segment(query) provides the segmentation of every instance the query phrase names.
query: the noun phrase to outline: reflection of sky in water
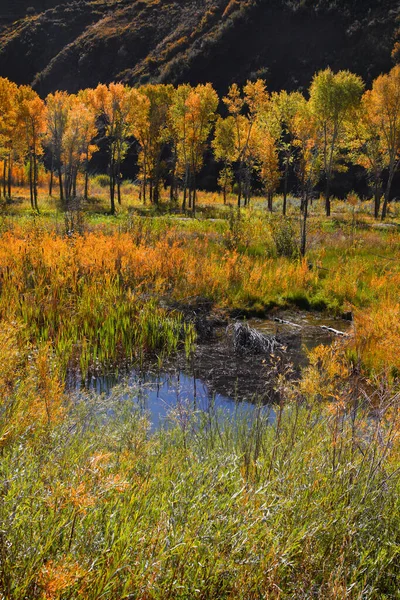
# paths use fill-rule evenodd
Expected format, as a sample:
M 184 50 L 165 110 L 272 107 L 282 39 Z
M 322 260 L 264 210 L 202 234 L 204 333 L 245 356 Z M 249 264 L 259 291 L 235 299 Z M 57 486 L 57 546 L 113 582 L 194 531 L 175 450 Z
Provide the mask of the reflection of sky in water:
M 204 382 L 189 376 L 181 372 L 174 374 L 161 373 L 157 375 L 151 374 L 142 375 L 132 371 L 127 381 L 128 387 L 136 392 L 133 396 L 129 394 L 129 400 L 137 404 L 141 411 L 149 415 L 153 428 L 157 428 L 171 421 L 181 423 L 194 411 L 221 413 L 230 418 L 251 418 L 256 408 L 255 404 L 242 401 L 236 402 L 231 398 L 218 394 L 212 394 Z M 116 383 L 116 376 L 105 376 L 92 379 L 89 387 L 98 393 L 109 394 Z M 262 411 L 274 418 L 272 409 L 268 407 L 263 407 Z
M 186 419 L 192 411 L 215 412 L 221 411 L 229 417 L 238 417 L 251 418 L 255 410 L 255 404 L 248 401 L 235 401 L 235 394 L 225 390 L 225 394 L 211 392 L 204 380 L 210 376 L 211 371 L 220 370 L 224 376 L 229 370 L 228 366 L 229 355 L 213 355 L 211 346 L 204 345 L 202 354 L 195 360 L 200 360 L 199 367 L 203 366 L 203 373 L 195 377 L 177 369 L 167 373 L 141 372 L 132 368 L 127 379 L 116 373 L 109 375 L 93 377 L 85 386 L 100 394 L 109 395 L 114 386 L 122 381 L 128 384 L 130 392 L 126 397 L 148 415 L 154 429 L 173 419 L 177 421 Z M 352 325 L 344 320 L 330 319 L 323 315 L 286 311 L 279 314 L 290 323 L 278 323 L 271 320 L 262 320 L 254 319 L 249 321 L 250 326 L 267 335 L 297 334 L 288 345 L 287 354 L 290 361 L 298 365 L 306 365 L 307 359 L 304 347 L 310 349 L 320 344 L 331 344 L 336 337 L 320 327 L 322 325 L 345 331 Z M 257 378 L 257 370 L 260 366 L 254 360 L 254 369 L 248 382 L 244 375 L 234 371 L 238 378 L 237 384 L 240 388 L 245 384 L 253 383 Z M 69 374 L 66 385 L 70 389 L 80 390 L 82 382 Z M 271 408 L 265 407 L 262 412 L 271 412 L 271 419 L 275 418 Z M 252 400 L 252 392 L 245 396 L 248 400 Z

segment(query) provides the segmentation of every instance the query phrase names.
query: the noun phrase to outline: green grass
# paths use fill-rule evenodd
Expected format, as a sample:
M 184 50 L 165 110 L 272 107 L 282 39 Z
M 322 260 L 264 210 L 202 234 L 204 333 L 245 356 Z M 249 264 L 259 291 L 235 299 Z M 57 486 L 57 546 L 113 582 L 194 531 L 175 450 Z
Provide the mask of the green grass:
M 287 220 L 266 214 L 260 198 L 238 216 L 235 210 L 218 205 L 214 196 L 203 194 L 202 201 L 213 209 L 200 209 L 197 218 L 139 207 L 136 196 L 130 197 L 115 218 L 108 215 L 105 197 L 71 217 L 58 213 L 52 200 L 43 201 L 41 215 L 33 215 L 24 203 L 4 206 L 0 223 L 0 398 L 0 599 L 9 600 L 168 600 L 260 600 L 266 598 L 280 600 L 394 600 L 400 597 L 400 487 L 398 310 L 400 239 L 397 231 L 376 228 L 369 216 L 362 212 L 354 229 L 343 205 L 329 224 L 316 202 L 310 216 L 308 255 L 303 262 L 297 255 L 298 215 L 293 207 Z M 65 368 L 74 360 L 84 376 L 91 367 L 152 356 L 156 361 L 179 350 L 190 354 L 194 341 L 194 328 L 178 312 L 164 308 L 205 296 L 221 311 L 261 316 L 273 308 L 286 306 L 336 313 L 351 309 L 356 316 L 354 337 L 316 353 L 299 381 L 287 380 L 278 363 L 272 367 L 280 406 L 255 408 L 251 418 L 238 407 L 232 420 L 212 409 L 204 414 L 184 400 L 170 411 L 167 426 L 154 432 L 138 404 L 138 390 L 121 386 L 108 397 L 64 393 Z
M 294 403 L 283 408 L 275 425 L 268 424 L 268 411 L 256 409 L 250 422 L 241 414 L 239 406 L 233 422 L 214 413 L 200 415 L 186 404 L 170 415 L 170 428 L 149 434 L 147 421 L 135 407 L 134 390 L 121 389 L 105 401 L 90 396 L 72 406 L 61 424 L 36 436 L 27 432 L 13 445 L 5 445 L 2 451 L 1 477 L 4 482 L 0 510 L 2 525 L 1 542 L 0 593 L 9 600 L 25 598 L 154 599 L 297 598 L 328 598 L 398 599 L 400 580 L 399 476 L 392 444 L 395 436 L 385 412 L 377 422 L 365 423 L 366 411 L 360 408 L 352 420 L 350 411 L 331 415 L 319 407 Z

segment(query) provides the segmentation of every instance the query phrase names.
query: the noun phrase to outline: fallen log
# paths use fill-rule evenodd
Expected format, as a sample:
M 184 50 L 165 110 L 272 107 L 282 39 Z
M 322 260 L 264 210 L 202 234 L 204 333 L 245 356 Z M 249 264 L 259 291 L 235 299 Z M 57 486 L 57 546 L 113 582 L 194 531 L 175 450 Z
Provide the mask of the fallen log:
M 349 337 L 349 334 L 333 328 L 323 325 L 322 324 L 321 329 L 322 329 L 329 332 L 334 334 L 338 336 L 347 337 Z
M 300 328 L 302 328 L 302 326 L 293 322 L 275 317 L 273 320 L 281 324 L 289 325 L 293 327 Z

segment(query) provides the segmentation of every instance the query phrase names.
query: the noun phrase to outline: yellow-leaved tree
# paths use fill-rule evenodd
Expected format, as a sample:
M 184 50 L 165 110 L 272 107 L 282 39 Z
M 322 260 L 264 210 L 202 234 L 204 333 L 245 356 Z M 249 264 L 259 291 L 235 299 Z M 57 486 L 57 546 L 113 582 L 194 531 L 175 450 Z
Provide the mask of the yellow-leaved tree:
M 22 153 L 22 157 L 28 160 L 29 171 L 30 200 L 32 209 L 38 211 L 38 159 L 43 153 L 43 144 L 46 131 L 46 107 L 44 102 L 30 86 L 21 86 L 18 90 L 17 99 L 18 105 L 17 122 L 21 132 L 21 138 L 24 142 L 24 149 Z
M 340 167 L 340 153 L 345 141 L 345 122 L 350 118 L 354 110 L 360 102 L 364 87 L 362 79 L 349 71 L 340 71 L 336 74 L 329 68 L 319 72 L 314 77 L 310 89 L 310 105 L 317 125 L 318 141 L 321 150 L 323 161 L 323 172 L 325 180 L 325 207 L 327 216 L 331 215 L 331 187 L 333 175 Z

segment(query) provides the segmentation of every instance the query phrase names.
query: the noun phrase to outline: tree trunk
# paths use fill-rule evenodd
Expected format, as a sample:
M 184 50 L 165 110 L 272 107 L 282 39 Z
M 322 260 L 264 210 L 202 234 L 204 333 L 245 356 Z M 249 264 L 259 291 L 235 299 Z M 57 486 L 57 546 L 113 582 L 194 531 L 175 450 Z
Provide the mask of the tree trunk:
M 284 182 L 284 188 L 283 201 L 283 205 L 282 210 L 283 216 L 286 216 L 287 208 L 287 198 L 288 178 L 288 171 L 289 167 L 288 162 L 287 160 L 285 165 Z
M 250 202 L 251 190 L 251 171 L 249 166 L 247 166 L 245 173 L 245 206 L 249 206 Z
M 308 204 L 308 191 L 306 191 L 302 202 L 303 218 L 301 232 L 301 255 L 304 257 L 306 253 L 307 231 Z
M 52 169 L 50 173 L 49 190 L 49 196 L 52 197 L 53 193 L 53 180 L 54 174 L 53 176 L 53 171 Z
M 35 210 L 39 213 L 38 204 L 38 172 L 37 157 L 35 152 L 33 155 L 33 190 L 34 206 Z
M 74 199 L 77 197 L 77 180 L 78 170 L 76 167 L 73 172 L 72 181 L 72 195 Z
M 154 202 L 154 181 L 152 175 L 149 179 L 149 199 L 151 204 L 155 203 Z
M 29 178 L 30 198 L 30 202 L 32 210 L 34 210 L 34 202 L 33 181 L 33 170 L 32 159 L 32 155 L 30 152 L 29 157 Z
M 109 168 L 110 174 L 110 211 L 113 216 L 115 213 L 115 179 L 114 164 L 113 160 L 111 160 L 110 165 L 110 170 Z
M 379 219 L 380 205 L 380 193 L 379 182 L 375 181 L 374 192 L 374 215 L 375 219 Z
M 115 176 L 111 175 L 110 180 L 110 210 L 112 215 L 116 214 L 115 213 L 115 184 L 114 177 Z
M 331 175 L 327 173 L 326 178 L 325 201 L 325 206 L 326 216 L 329 217 L 331 216 L 331 203 L 330 199 L 331 189 Z
M 238 187 L 238 201 L 237 199 L 238 208 L 242 207 L 241 206 L 242 190 L 242 170 L 243 168 L 242 163 L 240 163 L 239 168 Z
M 191 181 L 191 177 L 189 181 L 188 192 L 188 209 L 191 210 L 192 208 L 192 193 Z
M 12 162 L 11 155 L 9 156 L 8 173 L 8 184 L 7 182 L 8 188 L 8 197 L 11 201 L 12 193 Z
M 121 187 L 121 183 L 120 176 L 118 176 L 117 183 L 117 188 L 118 204 L 120 205 L 122 204 Z
M 62 177 L 62 173 L 61 166 L 59 166 L 58 169 L 59 189 L 60 197 L 60 201 L 63 208 L 64 208 L 64 191 Z
M 382 221 L 386 218 L 387 214 L 388 206 L 390 198 L 390 194 L 393 180 L 395 172 L 395 168 L 393 165 L 390 170 L 387 185 L 385 191 L 384 200 L 382 208 L 382 212 L 381 219 Z
M 178 200 L 177 185 L 177 181 L 176 172 L 177 162 L 176 151 L 174 151 L 174 155 L 172 164 L 171 177 L 170 199 L 171 203 L 173 202 L 177 202 Z
M 64 179 L 64 195 L 65 197 L 66 205 L 68 208 L 70 197 L 70 179 L 71 175 L 70 170 L 70 165 L 66 165 Z
M 186 166 L 185 171 L 184 181 L 183 200 L 182 207 L 182 211 L 186 211 L 187 194 L 188 184 L 188 174 L 189 176 L 188 170 L 188 166 Z
M 88 200 L 89 190 L 89 178 L 88 171 L 86 168 L 85 174 L 85 178 L 84 195 L 84 199 L 87 203 Z
M 116 179 L 117 193 L 117 197 L 118 205 L 122 205 L 121 190 L 121 162 L 120 158 L 118 158 L 116 172 Z
M 49 191 L 49 196 L 52 197 L 53 193 L 53 181 L 54 163 L 54 157 L 52 152 L 51 155 L 51 167 L 50 172 Z
M 197 197 L 196 182 L 196 174 L 197 173 L 193 172 L 192 183 L 193 187 L 192 202 L 192 206 L 193 216 L 195 216 L 196 212 L 196 201 Z
M 7 196 L 6 189 L 6 181 L 7 165 L 7 161 L 8 160 L 4 159 L 3 164 L 3 195 L 5 200 Z

